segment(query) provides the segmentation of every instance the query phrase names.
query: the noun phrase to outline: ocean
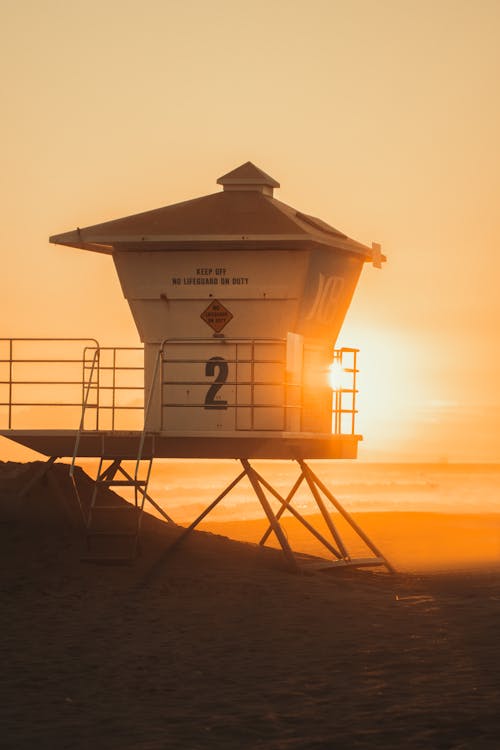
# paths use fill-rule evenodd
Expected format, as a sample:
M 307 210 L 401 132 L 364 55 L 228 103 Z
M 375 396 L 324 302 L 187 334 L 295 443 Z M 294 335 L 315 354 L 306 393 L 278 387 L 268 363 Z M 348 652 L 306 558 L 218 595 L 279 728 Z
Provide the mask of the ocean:
M 351 512 L 380 512 L 384 511 L 454 513 L 500 513 L 500 464 L 367 463 L 355 461 L 311 461 L 310 465 L 336 498 Z M 242 471 L 238 461 L 162 461 L 155 464 L 149 488 L 150 495 L 179 523 L 185 523 L 197 516 Z M 215 521 L 262 519 L 262 511 L 246 477 L 222 501 L 211 515 Z M 291 462 L 271 461 L 255 461 L 251 464 L 282 496 L 286 496 L 299 473 L 298 467 Z M 301 486 L 294 500 L 294 505 L 303 513 L 316 513 L 317 507 L 309 491 Z

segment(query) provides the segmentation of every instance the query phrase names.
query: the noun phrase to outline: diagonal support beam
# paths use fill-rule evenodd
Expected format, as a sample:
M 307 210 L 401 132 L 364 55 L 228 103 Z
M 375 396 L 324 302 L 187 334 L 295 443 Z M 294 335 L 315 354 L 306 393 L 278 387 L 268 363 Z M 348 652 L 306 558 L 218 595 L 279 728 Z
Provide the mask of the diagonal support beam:
M 376 546 L 363 531 L 348 512 L 344 508 L 341 504 L 332 494 L 324 484 L 310 468 L 306 464 L 306 467 L 310 474 L 314 482 L 323 493 L 363 541 L 370 550 L 382 561 L 389 571 L 393 573 L 396 572 L 394 568 Z
M 243 470 L 192 523 L 180 533 L 178 537 L 165 549 L 161 556 L 141 580 L 141 585 L 149 583 L 158 573 L 166 563 L 170 555 L 189 535 L 199 524 L 246 475 L 268 519 L 270 526 L 260 544 L 264 542 L 273 531 L 283 552 L 286 561 L 291 572 L 300 572 L 299 563 L 291 548 L 285 533 L 279 522 L 280 518 L 287 509 L 309 530 L 338 560 L 329 562 L 325 561 L 327 567 L 347 566 L 366 567 L 383 565 L 391 572 L 395 571 L 377 548 L 303 460 L 297 460 L 302 472 L 285 499 L 250 465 L 249 459 L 240 459 Z M 340 552 L 311 525 L 297 510 L 290 505 L 301 483 L 305 480 L 335 540 L 339 545 Z M 375 558 L 351 559 L 329 515 L 320 491 L 334 506 L 376 556 Z M 273 495 L 281 504 L 279 511 L 275 513 L 264 490 Z M 128 478 L 129 476 L 121 466 L 120 471 Z
M 139 492 L 143 495 L 144 499 L 148 501 L 167 522 L 171 524 L 176 525 L 172 518 L 159 506 L 147 492 L 140 488 L 139 487 Z M 119 470 L 123 476 L 127 479 L 133 484 L 134 480 L 130 474 L 120 465 Z
M 280 496 L 276 497 L 283 503 L 276 514 L 277 521 L 279 520 L 284 513 L 289 507 L 291 502 L 302 482 L 304 478 L 302 474 L 301 474 L 294 484 L 292 488 L 285 499 Z M 270 525 L 258 544 L 264 545 L 272 531 L 272 527 Z M 259 474 L 260 481 L 270 490 L 274 492 L 274 491 Z
M 290 503 L 298 487 L 304 478 L 302 474 L 296 482 L 286 499 L 282 498 L 280 494 L 261 476 L 256 472 L 258 478 L 261 484 L 282 504 L 276 516 L 277 521 L 286 509 L 326 548 L 338 559 L 342 559 L 342 555 L 331 545 L 329 541 L 308 522 Z M 272 531 L 271 525 L 260 542 L 261 546 L 265 542 Z
M 313 480 L 314 475 L 306 463 L 301 459 L 296 460 L 299 464 L 312 494 L 316 502 L 326 524 L 341 553 L 342 558 L 346 560 L 350 559 L 349 554 L 330 516 Z
M 257 472 L 252 468 L 247 459 L 240 459 L 242 465 L 257 496 L 282 549 L 286 560 L 292 572 L 299 572 L 297 562 L 286 537 L 277 519 L 265 494 L 262 489 Z
M 145 574 L 140 585 L 149 583 L 161 569 L 166 562 L 171 553 L 183 542 L 196 527 L 216 506 L 241 480 L 246 475 L 246 471 L 242 471 L 219 495 L 188 527 L 184 529 L 181 533 L 164 551 L 161 556 L 149 571 Z
M 17 494 L 18 499 L 22 499 L 29 493 L 31 489 L 43 479 L 49 471 L 52 466 L 57 460 L 60 457 L 56 456 L 51 456 L 48 460 L 43 463 L 34 473 L 30 480 L 26 484 L 26 485 L 19 490 Z
M 118 471 L 121 467 L 121 459 L 114 459 L 102 473 L 99 471 L 97 477 L 95 481 L 97 482 L 101 481 L 112 480 Z M 101 465 L 104 460 L 105 459 L 101 459 Z
M 185 530 L 176 539 L 170 546 L 167 551 L 170 551 L 184 540 L 198 525 L 218 504 L 239 482 L 244 477 L 246 472 L 241 472 L 219 495 Z

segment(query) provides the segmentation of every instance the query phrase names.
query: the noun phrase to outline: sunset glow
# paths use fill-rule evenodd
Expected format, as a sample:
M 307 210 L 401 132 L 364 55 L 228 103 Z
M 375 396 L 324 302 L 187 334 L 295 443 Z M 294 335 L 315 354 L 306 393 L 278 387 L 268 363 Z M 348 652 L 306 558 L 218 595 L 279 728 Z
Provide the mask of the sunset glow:
M 364 435 L 362 458 L 499 460 L 500 309 L 496 280 L 500 272 L 499 158 L 500 103 L 495 95 L 500 68 L 498 3 L 441 2 L 415 5 L 391 2 L 293 4 L 293 12 L 282 2 L 247 9 L 240 3 L 193 3 L 166 5 L 153 0 L 146 14 L 136 3 L 70 3 L 57 9 L 32 1 L 6 5 L 1 12 L 3 69 L 8 71 L 5 95 L 11 105 L 2 122 L 4 150 L 1 305 L 5 336 L 96 336 L 103 345 L 137 345 L 138 336 L 108 256 L 48 245 L 48 235 L 214 192 L 214 177 L 250 158 L 281 180 L 278 199 L 303 208 L 364 243 L 379 242 L 388 260 L 381 270 L 365 267 L 338 343 L 360 348 L 358 427 Z M 240 42 L 243 25 L 250 38 L 259 38 L 259 56 L 242 54 Z M 88 56 L 89 45 L 102 53 Z
M 2 91 L 0 209 L 0 587 L 2 598 L 0 745 L 6 749 L 137 750 L 155 749 L 316 750 L 490 750 L 500 747 L 498 611 L 500 591 L 500 0 L 0 0 Z

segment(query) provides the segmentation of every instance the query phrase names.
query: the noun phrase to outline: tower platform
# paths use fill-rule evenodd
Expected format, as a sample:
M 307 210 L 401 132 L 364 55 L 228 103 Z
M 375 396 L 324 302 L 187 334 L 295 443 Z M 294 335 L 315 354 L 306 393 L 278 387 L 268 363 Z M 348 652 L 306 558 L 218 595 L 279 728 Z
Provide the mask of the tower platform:
M 306 434 L 253 432 L 251 436 L 225 435 L 218 433 L 198 433 L 184 432 L 179 434 L 163 433 L 149 433 L 145 435 L 142 456 L 146 458 L 215 459 L 351 459 L 357 458 L 357 446 L 362 437 L 358 435 L 328 434 L 322 435 L 315 434 L 310 436 Z M 44 455 L 65 458 L 116 457 L 125 460 L 136 460 L 143 431 L 95 430 L 81 431 L 76 456 L 75 449 L 77 430 L 28 430 L 12 429 L 0 431 L 0 435 Z

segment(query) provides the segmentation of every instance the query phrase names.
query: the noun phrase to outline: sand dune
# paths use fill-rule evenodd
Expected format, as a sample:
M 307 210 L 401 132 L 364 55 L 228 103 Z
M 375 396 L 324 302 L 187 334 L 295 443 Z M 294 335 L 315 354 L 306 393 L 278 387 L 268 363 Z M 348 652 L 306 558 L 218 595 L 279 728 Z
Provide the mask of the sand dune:
M 2 636 L 1 746 L 7 748 L 116 748 L 149 750 L 164 748 L 253 748 L 270 750 L 346 748 L 498 748 L 500 692 L 498 625 L 500 613 L 500 571 L 495 567 L 493 519 L 452 519 L 367 514 L 364 525 L 392 560 L 417 560 L 427 534 L 433 534 L 431 547 L 452 537 L 489 550 L 482 570 L 463 557 L 461 573 L 397 573 L 353 571 L 293 576 L 283 570 L 281 553 L 198 532 L 165 561 L 162 552 L 180 531 L 153 518 L 146 518 L 141 557 L 133 567 L 93 566 L 80 562 L 81 540 L 73 511 L 60 503 L 69 490 L 65 466 L 55 466 L 51 476 L 19 502 L 14 495 L 37 467 L 3 464 L 0 473 Z M 91 486 L 81 473 L 82 486 Z M 224 523 L 224 532 L 235 531 Z

